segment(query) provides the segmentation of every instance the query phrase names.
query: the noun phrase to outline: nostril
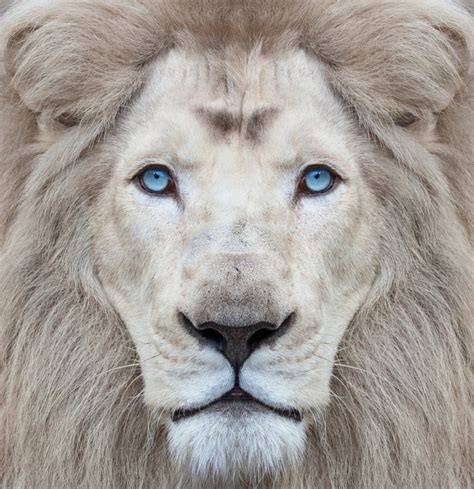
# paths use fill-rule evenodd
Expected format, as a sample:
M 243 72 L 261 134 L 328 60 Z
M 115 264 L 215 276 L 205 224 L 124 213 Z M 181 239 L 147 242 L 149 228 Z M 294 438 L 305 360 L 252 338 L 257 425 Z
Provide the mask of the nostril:
M 248 340 L 248 344 L 251 352 L 257 349 L 258 347 L 267 342 L 275 336 L 276 332 L 275 330 L 265 329 L 261 329 L 253 334 Z
M 293 322 L 295 313 L 290 313 L 287 317 L 281 324 L 279 327 L 273 328 L 263 328 L 258 330 L 253 334 L 249 337 L 248 342 L 249 348 L 251 352 L 266 344 L 268 344 L 285 334 L 288 329 Z
M 208 329 L 202 330 L 198 332 L 201 337 L 211 346 L 217 350 L 223 352 L 225 348 L 226 343 L 224 337 L 220 333 L 213 329 L 209 328 Z
M 183 313 L 179 313 L 179 318 L 181 323 L 189 333 L 199 341 L 212 347 L 219 351 L 223 352 L 225 347 L 226 342 L 224 337 L 220 333 L 214 329 L 210 328 L 202 329 L 195 327 L 193 323 Z

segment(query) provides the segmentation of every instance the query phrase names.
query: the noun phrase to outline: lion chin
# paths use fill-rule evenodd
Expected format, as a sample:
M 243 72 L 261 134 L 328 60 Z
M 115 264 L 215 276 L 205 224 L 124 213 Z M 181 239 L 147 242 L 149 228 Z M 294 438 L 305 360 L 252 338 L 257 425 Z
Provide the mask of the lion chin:
M 0 0 L 0 447 L 1 487 L 8 489 L 468 489 L 472 483 L 472 354 L 474 321 L 474 96 L 473 0 Z
M 168 442 L 173 458 L 179 466 L 184 480 L 200 481 L 204 486 L 212 481 L 219 481 L 223 484 L 245 479 L 256 482 L 270 476 L 276 480 L 282 477 L 285 467 L 298 467 L 302 464 L 306 435 L 305 425 L 255 407 L 231 405 L 227 406 L 217 406 L 210 411 L 199 413 L 175 423 L 169 423 Z

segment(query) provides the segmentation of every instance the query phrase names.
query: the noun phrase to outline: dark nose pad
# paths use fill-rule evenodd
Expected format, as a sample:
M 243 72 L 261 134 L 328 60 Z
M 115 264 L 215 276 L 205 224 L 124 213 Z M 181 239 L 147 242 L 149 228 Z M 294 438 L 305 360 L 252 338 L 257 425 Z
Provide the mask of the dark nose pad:
M 188 331 L 195 337 L 202 342 L 209 345 L 222 352 L 237 372 L 251 353 L 260 347 L 273 341 L 284 334 L 288 330 L 293 318 L 293 312 L 279 325 L 266 322 L 262 322 L 242 327 L 229 326 L 213 322 L 208 322 L 195 326 L 183 313 L 181 316 L 183 323 Z

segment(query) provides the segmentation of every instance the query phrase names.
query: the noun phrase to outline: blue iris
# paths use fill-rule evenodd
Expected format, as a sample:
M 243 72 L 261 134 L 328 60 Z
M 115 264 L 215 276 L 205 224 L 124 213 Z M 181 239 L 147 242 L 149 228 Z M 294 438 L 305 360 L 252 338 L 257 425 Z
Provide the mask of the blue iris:
M 323 193 L 331 189 L 334 183 L 335 178 L 333 173 L 328 169 L 324 167 L 313 167 L 306 172 L 304 176 L 304 182 L 308 192 L 315 193 Z
M 147 191 L 151 193 L 164 193 L 170 185 L 171 181 L 171 177 L 169 171 L 162 167 L 151 167 L 146 169 L 141 173 L 140 178 L 143 188 Z

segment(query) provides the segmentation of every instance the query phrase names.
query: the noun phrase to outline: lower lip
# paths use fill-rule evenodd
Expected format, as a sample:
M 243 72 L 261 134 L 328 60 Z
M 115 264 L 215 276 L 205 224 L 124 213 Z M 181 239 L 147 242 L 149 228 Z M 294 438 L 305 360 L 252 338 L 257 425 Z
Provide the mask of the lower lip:
M 172 416 L 172 420 L 175 422 L 191 417 L 202 412 L 220 412 L 225 411 L 237 417 L 252 412 L 271 412 L 285 418 L 298 422 L 302 422 L 302 414 L 295 410 L 275 408 L 262 403 L 248 395 L 243 396 L 230 393 L 221 398 L 203 407 L 188 410 L 176 411 Z

